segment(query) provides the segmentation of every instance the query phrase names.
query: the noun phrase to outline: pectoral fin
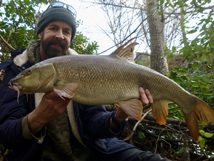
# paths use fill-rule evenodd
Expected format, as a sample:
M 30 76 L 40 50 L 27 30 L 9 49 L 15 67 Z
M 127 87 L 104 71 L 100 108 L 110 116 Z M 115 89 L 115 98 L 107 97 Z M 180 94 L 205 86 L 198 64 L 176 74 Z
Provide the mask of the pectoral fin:
M 166 123 L 166 121 L 168 113 L 168 104 L 166 100 L 157 100 L 159 101 L 154 101 L 154 103 L 152 105 L 152 113 L 158 123 L 161 125 Z
M 66 98 L 70 98 L 71 99 L 77 91 L 78 90 L 80 86 L 76 83 L 67 83 L 69 84 L 58 83 L 58 84 L 54 86 L 54 90 L 62 99 Z
M 141 101 L 140 101 L 137 99 L 133 99 L 129 100 L 123 101 L 118 102 L 118 104 L 123 110 L 126 114 L 133 118 L 137 120 L 141 120 L 142 112 L 143 107 Z

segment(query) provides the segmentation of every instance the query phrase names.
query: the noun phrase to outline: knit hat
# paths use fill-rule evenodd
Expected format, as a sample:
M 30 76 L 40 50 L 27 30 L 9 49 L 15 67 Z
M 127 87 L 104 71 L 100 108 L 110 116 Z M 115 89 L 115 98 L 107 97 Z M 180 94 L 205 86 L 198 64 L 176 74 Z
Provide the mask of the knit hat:
M 76 31 L 76 23 L 75 19 L 73 15 L 70 11 L 65 8 L 61 7 L 62 8 L 53 8 L 49 7 L 42 15 L 40 21 L 38 22 L 37 29 L 37 35 L 51 22 L 57 20 L 63 21 L 69 24 L 72 28 L 72 32 L 71 41 L 72 41 L 75 35 Z

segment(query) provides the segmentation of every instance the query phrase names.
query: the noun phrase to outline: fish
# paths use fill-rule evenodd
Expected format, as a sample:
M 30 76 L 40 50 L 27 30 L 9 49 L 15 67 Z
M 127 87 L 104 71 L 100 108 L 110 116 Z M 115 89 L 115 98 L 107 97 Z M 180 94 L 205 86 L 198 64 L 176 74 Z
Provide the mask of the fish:
M 175 103 L 182 109 L 190 134 L 196 140 L 198 140 L 199 134 L 199 120 L 206 122 L 214 122 L 214 111 L 207 103 L 187 91 L 175 82 L 162 74 L 150 68 L 134 63 L 133 55 L 134 48 L 137 42 L 132 42 L 133 38 L 108 55 L 72 55 L 55 57 L 42 61 L 19 73 L 16 77 L 11 79 L 9 83 L 9 88 L 16 90 L 18 93 L 18 98 L 22 94 L 45 93 L 55 91 L 62 99 L 67 98 L 79 103 L 90 105 L 97 105 L 114 104 L 123 109 L 124 112 L 131 117 L 137 120 L 141 120 L 143 106 L 140 100 L 139 88 L 142 87 L 149 90 L 153 98 L 152 109 L 152 113 L 158 123 L 162 125 L 167 122 L 168 108 L 167 100 L 173 101 Z

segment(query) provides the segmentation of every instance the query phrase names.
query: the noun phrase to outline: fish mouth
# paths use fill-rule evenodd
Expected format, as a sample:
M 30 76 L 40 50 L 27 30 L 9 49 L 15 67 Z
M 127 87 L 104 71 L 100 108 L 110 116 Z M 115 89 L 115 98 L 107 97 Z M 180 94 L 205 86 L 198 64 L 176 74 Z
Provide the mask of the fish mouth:
M 16 83 L 13 83 L 11 80 L 8 84 L 9 88 L 14 90 L 17 91 L 18 94 L 17 99 L 18 100 L 20 95 L 22 94 L 23 88 L 22 86 Z

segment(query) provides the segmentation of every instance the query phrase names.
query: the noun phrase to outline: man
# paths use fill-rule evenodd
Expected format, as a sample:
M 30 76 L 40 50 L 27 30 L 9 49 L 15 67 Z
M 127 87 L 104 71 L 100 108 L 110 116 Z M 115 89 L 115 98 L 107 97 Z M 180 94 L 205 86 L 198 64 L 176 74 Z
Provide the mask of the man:
M 10 79 L 17 75 L 20 71 L 25 69 L 40 61 L 53 57 L 71 54 L 77 54 L 75 51 L 69 48 L 70 44 L 76 33 L 75 10 L 70 6 L 61 2 L 53 2 L 43 14 L 37 26 L 37 34 L 41 40 L 30 42 L 26 50 L 22 49 L 15 50 L 11 52 L 13 60 L 0 64 L 0 69 L 5 68 L 5 74 L 0 87 L 0 140 L 6 148 L 12 149 L 9 160 L 48 161 L 60 160 L 65 161 L 71 161 L 75 160 L 82 161 L 87 160 L 91 161 L 110 160 L 114 161 L 149 160 L 165 160 L 158 155 L 147 152 L 140 151 L 131 145 L 119 140 L 115 137 L 122 129 L 125 120 L 128 116 L 120 108 L 115 112 L 106 113 L 104 106 L 89 106 L 70 101 L 69 99 L 62 100 L 56 93 L 52 92 L 44 94 L 37 94 L 28 96 L 24 95 L 20 96 L 18 103 L 17 100 L 17 94 L 14 90 L 9 89 L 7 85 Z M 143 105 L 153 103 L 152 97 L 148 90 L 144 90 L 141 88 L 139 89 L 141 100 Z

